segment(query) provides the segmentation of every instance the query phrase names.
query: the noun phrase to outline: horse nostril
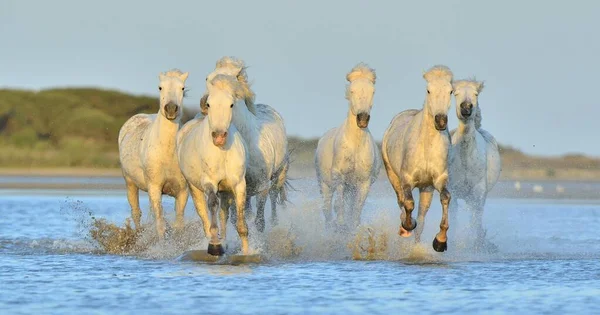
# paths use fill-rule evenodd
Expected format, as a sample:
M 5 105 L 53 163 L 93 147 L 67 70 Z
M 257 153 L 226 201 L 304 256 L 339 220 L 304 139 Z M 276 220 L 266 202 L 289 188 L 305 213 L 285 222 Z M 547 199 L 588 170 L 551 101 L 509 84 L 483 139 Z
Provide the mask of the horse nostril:
M 216 132 L 212 132 L 211 134 L 214 139 L 217 135 L 217 133 Z

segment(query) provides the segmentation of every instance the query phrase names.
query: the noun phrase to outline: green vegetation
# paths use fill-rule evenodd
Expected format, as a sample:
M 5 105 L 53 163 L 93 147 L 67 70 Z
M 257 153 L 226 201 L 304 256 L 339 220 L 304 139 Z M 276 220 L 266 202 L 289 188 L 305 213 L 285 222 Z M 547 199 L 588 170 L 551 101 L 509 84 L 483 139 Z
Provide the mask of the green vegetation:
M 156 113 L 158 109 L 157 97 L 136 96 L 116 91 L 87 88 L 45 89 L 39 92 L 23 90 L 0 89 L 0 165 L 4 168 L 52 168 L 56 167 L 97 168 L 119 168 L 117 140 L 119 129 L 128 118 L 138 113 Z M 600 160 L 575 154 L 558 157 L 541 157 L 529 156 L 513 148 L 502 146 L 503 178 L 525 179 L 529 178 L 580 179 L 594 180 L 600 178 Z M 312 167 L 317 140 L 289 137 L 289 146 L 293 151 L 293 166 L 298 169 Z M 183 119 L 184 123 L 196 113 L 186 110 Z
M 157 98 L 131 95 L 115 91 L 87 88 L 67 89 L 50 89 L 37 92 L 21 90 L 0 89 L 0 164 L 4 167 L 118 167 L 117 140 L 119 129 L 128 118 L 137 113 L 154 113 L 158 111 Z M 185 119 L 189 119 L 193 113 L 186 113 Z

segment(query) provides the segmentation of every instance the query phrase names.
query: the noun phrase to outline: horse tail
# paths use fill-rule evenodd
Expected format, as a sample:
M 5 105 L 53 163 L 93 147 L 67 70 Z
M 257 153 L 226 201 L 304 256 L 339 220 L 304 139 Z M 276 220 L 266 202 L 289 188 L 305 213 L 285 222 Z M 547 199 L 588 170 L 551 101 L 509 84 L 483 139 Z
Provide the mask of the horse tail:
M 288 190 L 295 190 L 291 184 L 291 180 L 288 175 L 289 167 L 291 160 L 291 155 L 294 150 L 292 149 L 287 152 L 282 163 L 277 171 L 273 175 L 272 180 L 274 183 L 271 189 L 271 196 L 276 198 L 276 204 L 282 205 L 288 202 Z

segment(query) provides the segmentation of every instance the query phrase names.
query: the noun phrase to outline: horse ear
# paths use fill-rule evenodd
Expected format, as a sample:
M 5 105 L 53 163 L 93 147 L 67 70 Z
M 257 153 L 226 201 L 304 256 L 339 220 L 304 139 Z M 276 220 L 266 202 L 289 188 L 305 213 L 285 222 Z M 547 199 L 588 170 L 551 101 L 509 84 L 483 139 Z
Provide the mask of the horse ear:
M 165 76 L 164 73 L 160 73 L 159 75 L 159 79 L 160 81 L 164 81 L 165 80 Z
M 482 81 L 481 80 L 478 84 L 477 88 L 477 92 L 479 93 L 483 90 L 484 86 L 484 82 Z
M 189 73 L 190 72 L 186 72 L 180 75 L 180 79 L 183 81 L 186 81 L 187 77 L 188 79 Z
M 206 116 L 208 115 L 208 109 L 207 104 L 208 94 L 206 94 L 201 98 L 200 102 L 200 106 L 201 112 L 204 116 Z

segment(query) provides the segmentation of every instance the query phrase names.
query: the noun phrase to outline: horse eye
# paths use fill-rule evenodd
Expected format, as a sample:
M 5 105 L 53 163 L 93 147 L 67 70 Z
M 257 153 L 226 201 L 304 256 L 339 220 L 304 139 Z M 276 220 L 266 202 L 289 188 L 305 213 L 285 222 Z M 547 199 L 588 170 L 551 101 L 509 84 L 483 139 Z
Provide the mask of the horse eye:
M 450 95 L 454 94 L 453 93 L 453 91 L 450 91 Z
M 185 87 L 181 87 L 183 88 L 180 90 L 184 91 L 185 89 Z
M 162 87 L 159 86 L 159 91 L 162 90 Z
M 427 93 L 430 94 L 430 91 L 428 90 L 427 89 Z
M 230 108 L 233 108 L 234 104 L 232 104 L 231 103 Z
M 206 107 L 209 108 L 210 106 L 210 104 L 208 103 L 206 103 Z

